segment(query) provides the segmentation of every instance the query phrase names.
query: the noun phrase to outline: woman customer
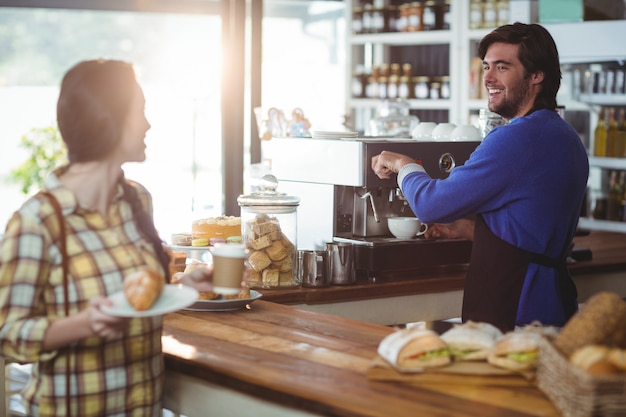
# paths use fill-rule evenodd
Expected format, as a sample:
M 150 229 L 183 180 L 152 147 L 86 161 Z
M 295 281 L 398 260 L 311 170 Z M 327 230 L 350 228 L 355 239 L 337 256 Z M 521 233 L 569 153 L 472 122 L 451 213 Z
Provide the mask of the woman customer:
M 44 190 L 30 198 L 14 213 L 8 224 L 1 244 L 0 263 L 0 354 L 14 361 L 34 363 L 32 375 L 23 393 L 29 416 L 160 416 L 164 368 L 161 347 L 162 317 L 130 318 L 111 317 L 99 308 L 112 302 L 106 297 L 121 290 L 124 277 L 145 267 L 155 268 L 168 280 L 168 256 L 156 231 L 152 217 L 151 196 L 142 185 L 124 178 L 123 163 L 145 161 L 145 136 L 150 127 L 144 113 L 145 100 L 131 64 L 112 60 L 93 60 L 79 63 L 69 70 L 63 78 L 57 108 L 58 126 L 67 148 L 69 163 L 51 173 L 45 183 Z M 183 282 L 202 291 L 210 291 L 210 271 L 197 269 L 193 275 L 184 276 Z M 58 201 L 63 217 L 68 273 L 64 284 L 61 228 L 53 206 L 53 200 Z

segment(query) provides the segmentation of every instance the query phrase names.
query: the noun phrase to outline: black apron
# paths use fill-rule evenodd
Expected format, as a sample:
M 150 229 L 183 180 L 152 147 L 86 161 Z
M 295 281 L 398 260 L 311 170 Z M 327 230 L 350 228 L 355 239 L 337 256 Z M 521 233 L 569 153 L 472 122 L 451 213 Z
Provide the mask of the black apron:
M 529 252 L 514 246 L 494 235 L 484 221 L 480 214 L 476 219 L 473 244 L 469 267 L 465 283 L 462 313 L 463 322 L 470 320 L 478 322 L 488 322 L 498 327 L 504 332 L 513 330 L 515 326 L 520 296 L 529 264 L 533 263 L 558 269 L 559 291 L 567 319 L 577 311 L 577 291 L 575 285 L 570 276 L 566 264 L 566 253 L 559 259 L 550 258 L 544 255 Z M 556 323 L 542 323 L 547 325 Z

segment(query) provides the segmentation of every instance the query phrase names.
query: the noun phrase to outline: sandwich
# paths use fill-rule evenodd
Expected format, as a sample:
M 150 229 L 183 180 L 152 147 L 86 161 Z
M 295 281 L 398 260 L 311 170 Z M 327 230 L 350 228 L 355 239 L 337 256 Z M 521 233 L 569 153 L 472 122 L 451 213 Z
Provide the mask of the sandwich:
M 570 357 L 570 362 L 574 365 L 592 375 L 617 375 L 624 372 L 609 359 L 612 349 L 607 346 L 601 345 L 587 345 L 576 350 Z
M 530 331 L 515 331 L 506 334 L 498 340 L 489 354 L 487 359 L 489 363 L 495 366 L 517 372 L 531 370 L 537 367 L 538 360 L 539 344 L 542 336 L 539 333 Z
M 487 359 L 489 353 L 494 346 L 496 339 L 502 336 L 502 332 L 496 327 L 488 323 L 467 321 L 469 322 L 454 327 L 443 333 L 441 337 L 448 346 L 451 354 L 454 359 L 459 361 L 478 360 L 482 360 Z
M 419 371 L 425 368 L 444 366 L 451 362 L 450 355 L 446 343 L 441 339 L 437 333 L 431 330 L 413 329 L 403 329 L 390 334 L 383 339 L 379 345 L 378 350 L 379 355 L 395 368 L 402 371 Z

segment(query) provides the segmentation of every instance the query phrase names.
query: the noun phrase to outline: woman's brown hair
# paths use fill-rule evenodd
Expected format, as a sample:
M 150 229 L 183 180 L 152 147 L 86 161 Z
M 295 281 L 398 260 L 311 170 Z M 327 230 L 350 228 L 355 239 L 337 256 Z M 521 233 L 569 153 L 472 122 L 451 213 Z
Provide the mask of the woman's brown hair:
M 126 62 L 115 60 L 91 60 L 78 63 L 67 72 L 62 81 L 57 107 L 57 122 L 62 137 L 66 145 L 70 164 L 98 160 L 108 155 L 117 145 L 121 139 L 131 101 L 131 95 L 136 91 L 135 86 L 137 82 L 133 66 Z M 124 198 L 131 205 L 134 217 L 139 229 L 152 244 L 163 268 L 167 280 L 169 283 L 169 257 L 155 227 L 152 216 L 143 209 L 136 191 L 126 180 L 122 179 L 121 183 L 124 190 Z

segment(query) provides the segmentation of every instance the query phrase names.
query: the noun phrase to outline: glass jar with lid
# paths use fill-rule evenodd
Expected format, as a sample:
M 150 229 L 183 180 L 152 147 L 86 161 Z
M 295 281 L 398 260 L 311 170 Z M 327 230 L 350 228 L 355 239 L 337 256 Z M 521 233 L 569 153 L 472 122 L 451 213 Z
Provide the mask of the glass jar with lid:
M 278 181 L 275 176 L 268 174 L 263 177 L 261 183 L 259 191 L 246 195 L 239 196 L 237 201 L 241 209 L 242 233 L 242 239 L 248 251 L 249 283 L 250 288 L 275 288 L 294 287 L 300 285 L 295 270 L 297 246 L 297 208 L 301 199 L 277 191 Z

